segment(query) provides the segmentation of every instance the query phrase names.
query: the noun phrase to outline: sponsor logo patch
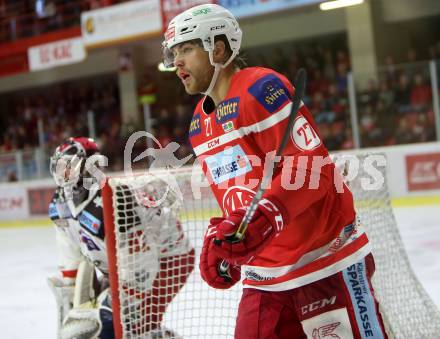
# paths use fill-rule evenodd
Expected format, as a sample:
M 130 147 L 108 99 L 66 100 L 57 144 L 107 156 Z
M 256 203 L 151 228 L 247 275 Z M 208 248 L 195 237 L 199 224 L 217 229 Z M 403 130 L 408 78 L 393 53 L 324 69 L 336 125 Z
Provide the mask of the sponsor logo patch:
M 409 191 L 430 190 L 440 189 L 440 154 L 438 151 L 437 153 L 415 154 L 408 155 L 405 157 L 407 178 L 407 186 Z
M 80 238 L 82 243 L 84 243 L 89 251 L 95 251 L 93 250 L 99 251 L 99 247 L 96 244 L 84 231 L 80 230 Z
M 193 118 L 190 124 L 189 132 L 189 136 L 192 137 L 201 133 L 201 127 L 200 118 L 200 114 L 196 114 Z
M 362 338 L 370 337 L 379 339 L 383 338 L 382 331 L 378 322 L 373 296 L 372 296 L 367 279 L 366 272 L 365 261 L 363 260 L 342 271 L 345 284 L 347 285 L 356 318 L 360 332 Z
M 85 22 L 85 30 L 88 34 L 92 34 L 95 30 L 95 25 L 94 21 L 92 17 L 88 17 Z
M 204 15 L 205 15 L 211 12 L 212 11 L 211 8 L 202 8 L 192 12 L 193 16 Z
M 168 28 L 165 33 L 165 40 L 167 41 L 175 37 L 175 28 L 176 27 L 172 26 Z
M 241 207 L 245 206 L 249 206 L 252 199 L 256 192 L 252 190 L 245 187 L 239 186 L 231 186 L 225 193 L 222 200 L 222 205 L 224 213 L 228 215 L 233 211 Z
M 213 31 L 223 29 L 227 26 L 225 25 L 216 25 L 218 26 L 214 26 L 210 28 L 210 31 Z
M 267 281 L 273 279 L 274 279 L 274 277 L 270 277 L 264 276 L 255 271 L 252 267 L 246 267 L 246 268 L 244 271 L 244 272 L 246 279 L 254 281 Z
M 341 233 L 335 239 L 331 245 L 329 249 L 330 252 L 335 252 L 339 250 L 343 247 L 347 240 L 352 236 L 355 229 L 354 224 L 350 224 L 350 225 L 345 226 Z
M 48 213 L 50 218 L 53 218 L 58 217 L 58 213 L 55 203 L 54 204 L 53 202 L 49 204 L 49 206 Z
M 301 307 L 301 311 L 302 315 L 312 312 L 319 309 L 322 309 L 329 305 L 333 305 L 334 304 L 336 300 L 336 296 L 333 296 L 327 299 L 327 298 L 322 299 Z
M 336 331 L 337 327 L 341 325 L 341 323 L 339 322 L 335 322 L 330 324 L 329 324 L 313 329 L 312 336 L 313 339 L 318 339 L 331 337 L 332 338 L 341 338 L 333 331 Z
M 51 202 L 49 205 L 48 213 L 50 218 L 54 219 L 59 218 L 68 218 L 72 217 L 72 216 L 68 207 L 67 204 L 63 203 L 59 203 Z
M 225 133 L 227 133 L 233 130 L 234 130 L 234 126 L 233 121 L 229 121 L 227 122 L 222 124 L 222 127 Z
M 221 124 L 229 120 L 233 119 L 237 117 L 239 112 L 239 99 L 240 98 L 236 97 L 224 101 L 219 104 L 216 110 L 216 120 L 217 124 Z
M 241 147 L 238 145 L 233 147 L 228 148 L 221 152 L 215 154 L 206 158 L 205 161 L 212 179 L 215 184 L 219 184 L 225 181 L 245 174 L 251 171 L 252 167 L 248 158 Z
M 323 313 L 308 319 L 301 321 L 303 329 L 308 338 L 319 339 L 329 338 L 338 339 L 354 339 L 346 307 Z
M 79 215 L 78 219 L 79 223 L 85 227 L 94 234 L 98 234 L 101 226 L 101 221 L 88 212 L 84 211 Z
M 217 138 L 210 140 L 207 144 L 207 145 L 209 149 L 214 148 L 220 145 L 220 139 L 218 138 Z
M 279 110 L 284 104 L 290 100 L 288 91 L 282 81 L 278 77 L 273 74 L 269 74 L 258 80 L 251 86 L 248 90 L 257 100 L 269 113 L 273 113 Z

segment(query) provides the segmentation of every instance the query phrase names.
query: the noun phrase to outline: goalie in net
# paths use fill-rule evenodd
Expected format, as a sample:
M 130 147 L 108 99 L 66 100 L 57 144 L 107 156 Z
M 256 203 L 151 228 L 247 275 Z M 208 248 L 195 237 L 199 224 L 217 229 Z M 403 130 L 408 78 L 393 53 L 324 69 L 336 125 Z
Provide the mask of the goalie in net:
M 97 145 L 92 139 L 80 137 L 69 139 L 57 147 L 51 159 L 50 171 L 57 185 L 53 198 L 49 206 L 49 215 L 56 226 L 56 239 L 59 250 L 60 275 L 48 278 L 49 284 L 56 298 L 58 313 L 58 338 L 97 338 L 106 339 L 115 337 L 111 293 L 109 293 L 109 260 L 104 227 L 102 190 L 99 184 L 105 177 L 99 169 L 100 156 Z M 124 226 L 118 228 L 125 236 L 126 243 L 121 245 L 118 255 L 120 264 L 124 268 L 120 273 L 121 284 L 119 288 L 129 301 L 124 324 L 116 324 L 123 327 L 127 337 L 140 338 L 179 338 L 178 334 L 160 325 L 167 306 L 185 283 L 194 266 L 194 251 L 185 237 L 179 221 L 176 217 L 179 207 L 172 194 L 161 204 L 156 204 L 154 191 L 141 191 L 139 187 L 133 188 L 129 185 L 122 185 L 122 189 L 126 192 L 124 202 L 132 207 L 130 216 Z

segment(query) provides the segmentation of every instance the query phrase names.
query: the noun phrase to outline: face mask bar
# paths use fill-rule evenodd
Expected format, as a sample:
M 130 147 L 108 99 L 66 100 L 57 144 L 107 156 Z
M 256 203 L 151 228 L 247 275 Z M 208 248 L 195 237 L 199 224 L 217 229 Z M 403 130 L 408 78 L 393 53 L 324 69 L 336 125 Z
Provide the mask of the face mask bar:
M 51 157 L 50 162 L 50 173 L 54 179 L 55 182 L 58 186 L 63 187 L 74 185 L 77 183 L 80 177 L 82 164 L 84 159 L 76 155 L 70 156 L 64 155 L 60 157 Z
M 206 51 L 208 51 L 207 47 L 198 39 L 189 40 L 173 45 L 170 49 L 165 41 L 162 44 L 162 49 L 163 63 L 166 68 L 172 68 L 176 67 L 174 63 L 175 61 L 175 53 L 173 52 L 173 48 L 175 48 L 180 45 L 182 45 L 186 43 L 192 43 L 198 47 L 202 47 Z

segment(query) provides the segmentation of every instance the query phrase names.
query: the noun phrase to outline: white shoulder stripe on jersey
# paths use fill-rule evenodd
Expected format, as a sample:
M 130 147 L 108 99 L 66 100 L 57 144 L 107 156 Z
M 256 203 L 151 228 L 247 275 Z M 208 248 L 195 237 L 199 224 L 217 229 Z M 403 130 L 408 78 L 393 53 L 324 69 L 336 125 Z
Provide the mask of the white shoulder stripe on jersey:
M 197 157 L 205 153 L 209 150 L 219 147 L 236 139 L 241 138 L 252 133 L 258 133 L 272 127 L 283 120 L 287 118 L 290 114 L 292 103 L 290 102 L 278 112 L 273 114 L 267 118 L 263 120 L 253 124 L 249 126 L 245 126 L 238 129 L 209 140 L 195 147 L 194 151 Z M 301 100 L 300 109 L 304 104 Z

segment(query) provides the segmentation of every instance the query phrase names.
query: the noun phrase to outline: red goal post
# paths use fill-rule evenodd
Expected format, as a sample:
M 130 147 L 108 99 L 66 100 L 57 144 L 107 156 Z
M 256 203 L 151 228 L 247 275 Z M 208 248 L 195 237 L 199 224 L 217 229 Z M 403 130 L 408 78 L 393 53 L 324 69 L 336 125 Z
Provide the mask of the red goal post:
M 104 224 L 105 228 L 108 263 L 110 290 L 112 302 L 113 316 L 113 321 L 115 333 L 115 338 L 123 338 L 123 335 L 121 323 L 119 295 L 118 273 L 117 269 L 116 250 L 115 225 L 113 215 L 114 215 L 113 200 L 113 192 L 109 184 L 107 179 L 102 190 L 102 194 L 104 213 Z

